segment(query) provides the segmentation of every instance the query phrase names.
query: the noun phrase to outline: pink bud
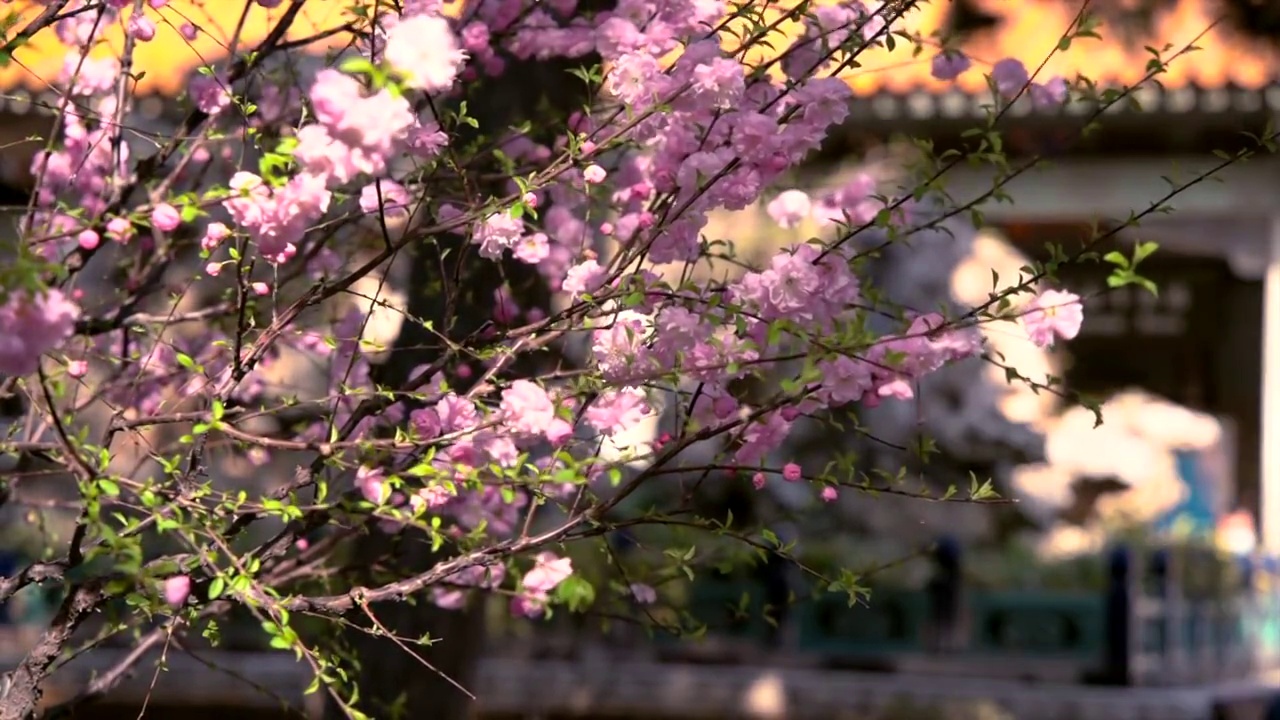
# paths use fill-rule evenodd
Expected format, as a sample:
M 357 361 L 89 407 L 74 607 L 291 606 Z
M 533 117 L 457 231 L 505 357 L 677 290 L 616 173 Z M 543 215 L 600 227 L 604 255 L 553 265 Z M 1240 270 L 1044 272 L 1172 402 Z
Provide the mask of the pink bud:
M 205 267 L 205 273 L 211 277 L 216 277 L 221 273 L 222 263 L 218 262 L 210 262 Z
M 383 475 L 379 470 L 361 465 L 357 470 L 356 483 L 363 497 L 372 504 L 382 504 L 389 496 L 389 488 L 385 485 Z
M 764 474 L 765 473 L 757 472 L 752 476 L 752 483 L 756 490 L 763 490 L 766 484 L 766 478 Z
M 218 222 L 214 222 L 209 224 L 201 241 L 201 248 L 207 251 L 211 251 L 217 247 L 225 238 L 229 236 L 230 231 L 225 224 Z
M 838 492 L 835 487 L 827 486 L 822 489 L 821 494 L 821 499 L 825 502 L 835 502 L 838 498 Z
M 154 9 L 160 9 L 164 7 L 168 4 L 168 0 L 149 0 L 148 4 Z
M 181 214 L 176 208 L 167 203 L 160 203 L 151 212 L 150 219 L 152 226 L 157 230 L 164 232 L 171 232 L 177 228 L 181 223 Z
M 153 21 L 141 14 L 135 14 L 130 19 L 128 23 L 128 30 L 131 35 L 140 42 L 148 42 L 155 37 L 156 27 Z
M 108 221 L 106 228 L 108 237 L 113 240 L 120 243 L 127 243 L 133 234 L 133 228 L 132 224 L 128 219 L 121 217 L 115 217 Z
M 80 232 L 77 237 L 78 246 L 87 251 L 95 249 L 100 243 L 100 235 L 91 229 L 87 229 Z
M 615 229 L 613 224 L 609 222 L 603 222 L 600 227 L 600 232 L 605 235 L 612 235 Z
M 782 474 L 784 479 L 788 482 L 797 482 L 802 479 L 803 475 L 801 467 L 795 463 L 788 463 L 783 467 Z
M 178 608 L 185 604 L 190 594 L 191 588 L 191 581 L 189 576 L 185 575 L 176 575 L 165 579 L 163 591 L 165 601 L 173 608 Z
M 583 172 L 584 181 L 588 184 L 598 184 L 603 182 L 607 175 L 606 171 L 601 167 L 593 164 L 587 167 Z
M 580 145 L 580 152 L 584 155 L 592 155 L 597 149 L 597 145 L 593 141 L 587 140 Z
M 68 361 L 67 368 L 67 374 L 73 378 L 82 378 L 87 374 L 88 370 L 87 361 L 83 360 Z
M 631 594 L 639 604 L 646 605 L 653 604 L 657 599 L 657 593 L 651 586 L 641 583 L 631 583 L 630 588 Z
M 532 192 L 526 192 L 522 197 L 522 202 L 530 208 L 536 209 L 538 205 L 538 198 L 536 194 Z
M 270 286 L 267 283 L 259 281 L 260 282 L 253 282 L 250 287 L 257 296 L 265 296 L 270 294 L 271 290 Z
M 183 38 L 189 41 L 194 41 L 197 39 L 198 33 L 196 26 L 189 22 L 184 22 L 179 27 L 179 31 Z

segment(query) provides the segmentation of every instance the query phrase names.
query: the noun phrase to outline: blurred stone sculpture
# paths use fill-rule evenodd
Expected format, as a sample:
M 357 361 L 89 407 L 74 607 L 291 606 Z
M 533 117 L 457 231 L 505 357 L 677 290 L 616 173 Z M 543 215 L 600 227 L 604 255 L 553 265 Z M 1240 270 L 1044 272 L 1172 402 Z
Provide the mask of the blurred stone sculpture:
M 1098 427 L 1092 411 L 1076 406 L 1038 423 L 1046 435 L 1046 462 L 1016 468 L 1011 481 L 1017 496 L 1029 499 L 1029 506 L 1039 509 L 1042 522 L 1064 521 L 1068 525 L 1051 527 L 1039 543 L 1043 553 L 1059 557 L 1097 549 L 1105 539 L 1107 530 L 1128 524 L 1149 527 L 1178 508 L 1187 499 L 1190 487 L 1181 458 L 1188 453 L 1208 453 L 1224 443 L 1225 431 L 1220 421 L 1137 389 L 1119 392 L 1101 406 L 1104 423 Z M 1221 473 L 1213 482 L 1224 482 Z

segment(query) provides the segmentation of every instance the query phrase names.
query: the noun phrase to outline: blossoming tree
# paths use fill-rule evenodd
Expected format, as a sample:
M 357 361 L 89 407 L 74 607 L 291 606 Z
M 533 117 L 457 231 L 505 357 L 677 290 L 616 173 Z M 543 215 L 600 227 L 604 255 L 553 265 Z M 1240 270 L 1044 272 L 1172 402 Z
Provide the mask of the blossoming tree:
M 7 58 L 33 37 L 54 32 L 68 48 L 54 133 L 31 167 L 37 183 L 0 279 L 0 393 L 21 399 L 25 414 L 0 447 L 18 462 L 6 479 L 6 502 L 25 509 L 44 484 L 66 480 L 72 501 L 56 504 L 66 530 L 43 537 L 44 554 L 0 582 L 0 602 L 37 583 L 61 589 L 59 609 L 4 685 L 0 720 L 33 718 L 46 680 L 65 652 L 116 635 L 144 651 L 179 633 L 217 637 L 216 622 L 237 611 L 253 616 L 273 647 L 296 651 L 345 715 L 388 714 L 350 681 L 354 660 L 331 629 L 387 636 L 387 606 L 460 608 L 479 595 L 502 597 L 512 614 L 529 619 L 606 604 L 642 619 L 638 606 L 662 601 L 662 582 L 696 570 L 693 550 L 664 546 L 666 562 L 587 573 L 574 557 L 605 551 L 610 533 L 676 526 L 786 554 L 768 528 L 729 529 L 687 513 L 689 489 L 743 471 L 756 484 L 795 483 L 828 500 L 844 492 L 894 492 L 892 477 L 849 462 L 820 467 L 776 455 L 799 418 L 835 418 L 912 396 L 921 377 L 984 353 L 979 322 L 1019 322 L 1038 344 L 1074 336 L 1081 324 L 1080 298 L 1045 286 L 1060 263 L 1094 259 L 1106 234 L 1026 274 L 982 306 L 948 315 L 886 302 L 862 272 L 868 257 L 975 210 L 950 203 L 941 184 L 960 156 L 933 158 L 911 187 L 860 186 L 813 199 L 784 181 L 845 120 L 852 93 L 840 76 L 869 48 L 912 41 L 929 52 L 937 78 L 987 71 L 992 85 L 989 115 L 972 138 L 971 158 L 1018 173 L 999 156 L 999 127 L 1012 101 L 1091 103 L 1099 114 L 1126 94 L 1060 78 L 1036 79 L 1020 58 L 985 66 L 900 29 L 917 2 L 729 3 L 716 0 L 623 0 L 602 8 L 568 0 L 480 0 L 447 13 L 437 0 L 353 1 L 340 30 L 354 42 L 310 73 L 291 62 L 308 44 L 283 40 L 307 0 L 256 0 L 277 12 L 265 41 L 203 70 L 188 86 L 189 111 L 170 137 L 131 141 L 132 50 L 154 38 L 166 2 L 46 0 L 11 24 L 2 49 Z M 783 227 L 813 216 L 838 229 L 833 239 L 799 243 L 729 281 L 699 269 L 737 261 L 731 240 L 705 236 L 708 214 L 760 202 Z M 210 470 L 225 459 L 263 463 L 278 455 L 297 467 L 263 487 L 233 487 Z M 690 483 L 672 504 L 638 510 L 625 502 L 645 486 Z M 371 317 L 389 307 L 404 318 L 393 346 L 372 337 Z M 108 693 L 142 655 L 134 652 L 71 702 Z M 1135 259 L 1118 257 L 1115 283 L 1138 282 Z M 859 593 L 847 576 L 821 579 L 821 591 Z M 560 68 L 531 93 L 525 68 Z M 1094 30 L 1084 13 L 1062 42 Z M 102 33 L 119 25 L 124 44 L 107 46 Z M 429 638 L 396 637 L 406 655 Z M 397 281 L 393 268 L 408 257 L 412 272 Z M 188 21 L 176 28 L 188 38 L 205 31 Z M 450 675 L 450 667 L 419 666 L 423 675 Z M 400 303 L 382 292 L 399 281 Z

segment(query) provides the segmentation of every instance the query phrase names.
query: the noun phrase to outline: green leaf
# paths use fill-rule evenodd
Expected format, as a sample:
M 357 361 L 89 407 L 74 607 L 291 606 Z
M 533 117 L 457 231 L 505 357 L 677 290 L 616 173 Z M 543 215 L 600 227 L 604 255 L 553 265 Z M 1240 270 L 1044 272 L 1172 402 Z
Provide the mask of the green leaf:
M 1148 241 L 1140 243 L 1135 247 L 1133 261 L 1134 266 L 1155 252 L 1159 248 L 1157 243 Z
M 214 578 L 209 585 L 208 594 L 208 600 L 215 600 L 222 596 L 226 586 L 224 578 L 220 576 Z
M 342 72 L 350 74 L 358 74 L 362 73 L 371 75 L 377 73 L 377 68 L 369 59 L 362 57 L 352 57 L 345 60 L 340 64 L 339 68 Z
M 568 606 L 571 611 L 577 612 L 586 609 L 594 603 L 596 596 L 595 589 L 589 581 L 577 575 L 572 575 L 558 585 L 555 592 L 555 597 L 561 602 Z
M 1119 252 L 1117 251 L 1112 251 L 1103 256 L 1103 260 L 1108 263 L 1112 264 L 1125 269 L 1129 268 L 1129 259 Z

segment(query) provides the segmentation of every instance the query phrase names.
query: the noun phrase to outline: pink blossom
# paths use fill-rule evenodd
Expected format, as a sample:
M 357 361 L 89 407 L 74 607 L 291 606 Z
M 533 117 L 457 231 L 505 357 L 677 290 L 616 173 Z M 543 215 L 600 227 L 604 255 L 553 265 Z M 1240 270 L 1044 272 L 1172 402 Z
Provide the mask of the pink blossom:
M 231 103 L 232 98 L 224 78 L 214 75 L 206 75 L 202 74 L 193 78 L 189 86 L 189 94 L 198 110 L 209 115 L 216 115 L 226 109 Z
M 439 414 L 433 408 L 419 408 L 410 413 L 410 424 L 419 439 L 427 440 L 437 437 L 441 434 L 442 425 Z
M 523 578 L 521 584 L 524 591 L 534 594 L 544 595 L 550 592 L 573 573 L 572 562 L 570 558 L 558 556 L 550 552 L 541 552 L 535 558 L 535 565 Z
M 448 137 L 434 121 L 425 123 L 415 123 L 408 132 L 406 143 L 411 151 L 420 158 L 428 159 L 437 156 L 448 144 Z
M 171 576 L 165 580 L 163 586 L 163 594 L 165 602 L 174 609 L 180 608 L 186 603 L 191 591 L 191 578 L 186 574 Z
M 523 223 L 508 212 L 500 212 L 489 215 L 486 220 L 477 225 L 473 233 L 473 241 L 480 246 L 480 254 L 486 258 L 495 259 L 501 257 L 504 250 L 514 247 L 523 234 L 524 228 Z
M 557 417 L 552 420 L 544 432 L 544 436 L 551 445 L 557 447 L 562 445 L 573 435 L 573 427 L 568 421 Z
M 540 435 L 547 429 L 555 418 L 555 406 L 545 390 L 535 383 L 522 379 L 514 382 L 502 395 L 500 409 L 504 423 L 514 432 L 525 435 Z
M 466 53 L 459 47 L 457 37 L 445 18 L 433 15 L 417 15 L 406 18 L 401 18 L 387 34 L 383 56 L 387 62 L 404 80 L 406 86 L 428 92 L 439 92 L 450 89 L 466 59 Z
M 415 513 L 427 512 L 441 508 L 450 502 L 455 496 L 455 492 L 442 485 L 431 485 L 417 491 L 409 497 L 409 504 Z
M 745 71 L 742 63 L 723 57 L 718 57 L 695 67 L 692 72 L 692 93 L 701 102 L 718 109 L 730 109 L 740 102 L 745 91 Z
M 130 17 L 127 28 L 130 35 L 140 42 L 148 42 L 155 38 L 156 28 L 155 23 L 145 15 L 141 13 L 136 13 Z
M 654 588 L 646 584 L 637 582 L 631 583 L 629 589 L 632 596 L 640 605 L 651 605 L 657 601 L 657 593 Z
M 1028 89 L 1033 102 L 1037 107 L 1045 109 L 1058 107 L 1064 104 L 1069 96 L 1069 85 L 1063 77 L 1055 77 L 1042 84 L 1034 82 Z
M 106 226 L 107 236 L 114 241 L 120 243 L 127 243 L 132 236 L 134 232 L 132 224 L 128 219 L 121 217 L 114 217 L 109 220 Z
M 784 465 L 782 472 L 783 478 L 788 482 L 799 482 L 803 477 L 801 467 L 795 463 L 788 463 Z
M 355 482 L 363 497 L 369 502 L 375 504 L 382 504 L 389 498 L 390 490 L 386 485 L 384 473 L 379 469 L 361 465 L 357 470 Z
M 953 51 L 944 51 L 935 55 L 931 64 L 931 73 L 934 78 L 944 81 L 951 81 L 956 79 L 971 67 L 971 62 L 967 56 L 959 52 Z
M 1030 81 L 1029 74 L 1024 64 L 1019 60 L 1009 58 L 998 61 L 993 67 L 991 77 L 996 87 L 998 93 L 1008 100 L 1020 94 Z
M 170 204 L 166 203 L 162 203 L 155 206 L 150 215 L 150 222 L 155 229 L 166 233 L 171 232 L 179 227 L 182 221 L 180 212 Z
M 607 172 L 603 168 L 598 165 L 592 164 L 583 171 L 583 179 L 588 184 L 598 184 L 603 183 L 606 178 Z
M 217 248 L 226 238 L 230 236 L 230 231 L 225 224 L 218 222 L 213 222 L 208 225 L 201 240 L 201 248 L 206 251 L 211 251 Z
M 59 290 L 52 289 L 33 295 L 25 290 L 10 291 L 6 302 L 0 306 L 0 374 L 20 376 L 36 372 L 42 355 L 57 348 L 74 333 L 75 323 L 80 317 L 80 309 Z
M 770 217 L 782 228 L 787 229 L 797 226 L 811 211 L 811 203 L 809 196 L 803 192 L 795 189 L 782 192 L 773 200 L 769 203 L 766 209 Z
M 410 199 L 408 191 L 400 184 L 390 180 L 381 179 L 362 188 L 359 203 L 360 209 L 369 214 L 376 214 L 381 213 L 387 221 L 396 221 L 408 219 Z
M 479 416 L 474 403 L 453 393 L 448 393 L 435 405 L 435 410 L 441 421 L 441 432 L 450 433 L 471 429 L 478 425 L 480 421 Z
M 593 292 L 601 286 L 607 274 L 607 270 L 599 265 L 596 260 L 587 260 L 570 268 L 561 288 L 572 297 Z
M 820 496 L 822 501 L 830 503 L 836 501 L 839 496 L 838 490 L 832 486 L 825 486 L 821 491 Z
M 649 411 L 644 391 L 637 388 L 626 388 L 621 390 L 613 390 L 602 393 L 587 409 L 584 414 L 585 421 L 605 435 L 611 435 L 629 430 L 643 421 Z
M 543 233 L 532 233 L 521 238 L 516 244 L 513 250 L 513 255 L 519 260 L 528 264 L 538 264 L 547 258 L 550 254 L 550 244 L 547 235 Z
M 1031 341 L 1041 347 L 1052 347 L 1057 339 L 1070 340 L 1077 336 L 1083 323 L 1083 307 L 1079 296 L 1069 292 L 1050 289 L 1042 292 L 1028 304 L 1027 309 L 1021 317 L 1023 327 Z

